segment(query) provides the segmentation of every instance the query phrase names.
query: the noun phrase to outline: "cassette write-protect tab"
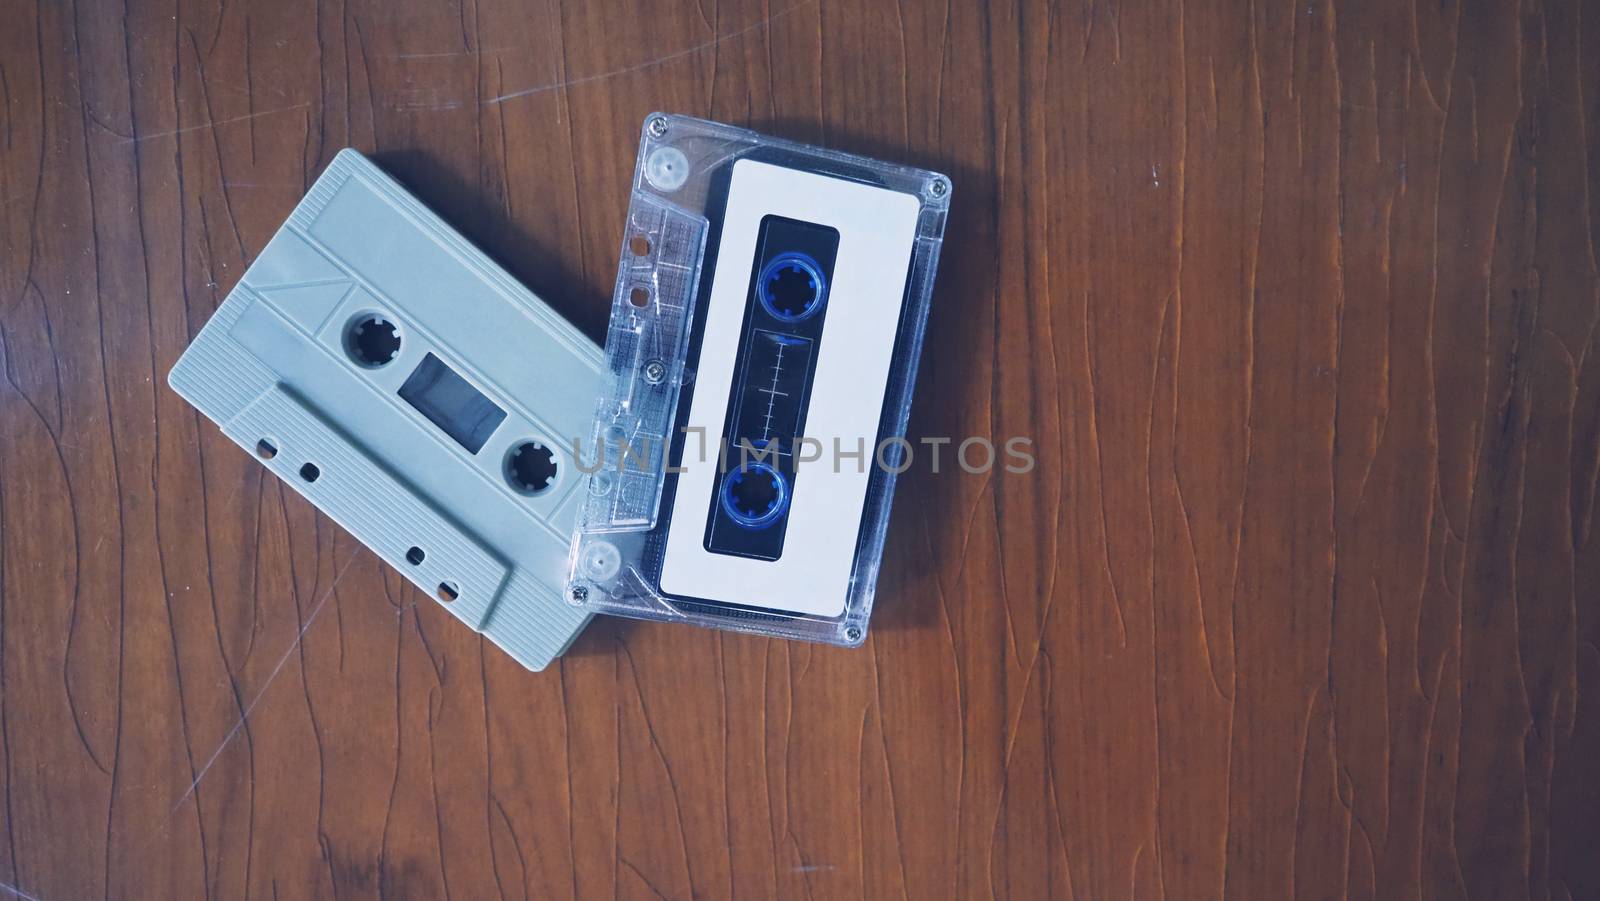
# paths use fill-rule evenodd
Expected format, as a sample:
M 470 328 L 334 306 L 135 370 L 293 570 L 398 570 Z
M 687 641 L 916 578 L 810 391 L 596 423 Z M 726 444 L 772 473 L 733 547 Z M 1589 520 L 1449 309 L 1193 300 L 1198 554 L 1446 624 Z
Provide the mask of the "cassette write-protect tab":
M 604 390 L 605 359 L 601 350 L 358 153 L 345 149 L 336 157 L 183 354 L 169 376 L 171 386 L 263 464 L 467 625 L 481 632 L 523 665 L 538 671 L 565 650 L 589 617 L 563 601 L 568 546 L 582 499 L 574 438 L 591 430 L 595 397 Z

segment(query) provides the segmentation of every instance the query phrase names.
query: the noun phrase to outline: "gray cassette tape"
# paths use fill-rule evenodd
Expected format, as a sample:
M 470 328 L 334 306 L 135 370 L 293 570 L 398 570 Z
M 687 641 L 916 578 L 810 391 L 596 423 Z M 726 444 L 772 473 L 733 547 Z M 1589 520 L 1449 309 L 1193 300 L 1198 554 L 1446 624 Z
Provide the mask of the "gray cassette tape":
M 172 387 L 260 461 L 452 613 L 531 669 L 540 670 L 565 649 L 589 617 L 562 601 L 569 543 L 583 498 L 571 437 L 590 431 L 595 398 L 608 382 L 603 352 L 359 154 L 347 149 L 337 156 L 181 357 L 168 378 Z

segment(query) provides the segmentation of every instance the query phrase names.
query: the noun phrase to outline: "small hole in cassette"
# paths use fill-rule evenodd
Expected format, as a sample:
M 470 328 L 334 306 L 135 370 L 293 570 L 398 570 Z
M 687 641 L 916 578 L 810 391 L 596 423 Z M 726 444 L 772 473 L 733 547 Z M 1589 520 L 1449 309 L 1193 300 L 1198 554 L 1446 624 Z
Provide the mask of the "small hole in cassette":
M 412 546 L 406 553 L 406 560 L 412 565 L 419 565 L 423 563 L 426 557 L 425 551 L 417 546 Z
M 650 303 L 650 294 L 647 288 L 641 287 L 634 287 L 630 292 L 629 297 L 629 301 L 632 306 L 636 308 L 645 308 Z
M 300 467 L 299 474 L 303 480 L 309 483 L 314 482 L 320 477 L 320 469 L 315 463 L 307 462 Z
M 436 593 L 436 597 L 443 603 L 447 604 L 457 600 L 460 596 L 459 589 L 455 583 L 450 581 L 446 581 L 441 583 L 437 586 Z
M 273 440 L 268 438 L 262 438 L 256 444 L 255 451 L 258 457 L 264 460 L 271 460 L 277 455 L 278 449 Z
M 635 256 L 642 257 L 650 255 L 652 247 L 650 240 L 645 234 L 634 234 L 629 241 L 629 246 L 630 252 Z

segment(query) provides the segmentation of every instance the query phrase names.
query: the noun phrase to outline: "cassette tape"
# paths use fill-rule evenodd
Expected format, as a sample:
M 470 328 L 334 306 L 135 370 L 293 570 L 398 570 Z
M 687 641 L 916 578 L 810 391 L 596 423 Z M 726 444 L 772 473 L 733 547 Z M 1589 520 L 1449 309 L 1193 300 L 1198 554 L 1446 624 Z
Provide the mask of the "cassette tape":
M 611 389 L 602 395 L 591 443 L 581 450 L 589 487 L 572 550 L 568 599 L 581 609 L 848 645 L 863 642 L 873 598 L 951 190 L 944 175 L 809 147 L 694 118 L 654 114 L 644 124 L 606 345 Z
M 168 378 L 173 388 L 276 474 L 467 625 L 481 632 L 528 669 L 540 670 L 567 647 L 589 617 L 563 600 L 570 540 L 585 496 L 569 437 L 589 432 L 595 395 L 609 384 L 599 349 L 354 150 L 344 150 L 337 156 L 179 359 Z

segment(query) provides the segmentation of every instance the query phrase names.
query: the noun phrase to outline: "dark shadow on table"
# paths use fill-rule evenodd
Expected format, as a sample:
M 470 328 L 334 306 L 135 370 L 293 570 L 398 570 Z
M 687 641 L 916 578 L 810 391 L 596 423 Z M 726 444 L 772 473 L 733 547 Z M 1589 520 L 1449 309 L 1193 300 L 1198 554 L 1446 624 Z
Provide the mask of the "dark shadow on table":
M 611 300 L 584 296 L 584 282 L 577 268 L 564 257 L 557 246 L 505 214 L 504 206 L 478 183 L 467 180 L 437 155 L 421 149 L 378 151 L 371 158 L 463 236 L 595 342 L 603 344 Z M 615 225 L 618 236 L 623 229 L 620 221 Z

